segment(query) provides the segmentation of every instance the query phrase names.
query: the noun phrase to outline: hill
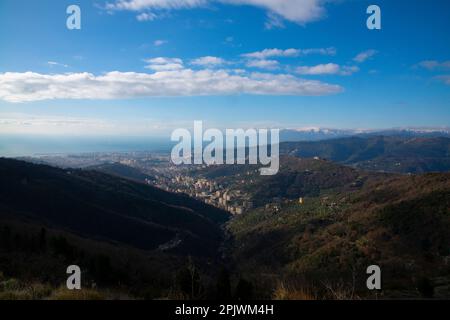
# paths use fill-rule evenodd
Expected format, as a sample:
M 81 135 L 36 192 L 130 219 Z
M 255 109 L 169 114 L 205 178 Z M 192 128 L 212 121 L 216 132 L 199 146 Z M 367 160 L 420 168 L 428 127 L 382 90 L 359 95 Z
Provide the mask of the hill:
M 351 137 L 309 142 L 285 142 L 280 145 L 280 153 L 305 158 L 318 157 L 372 171 L 380 171 L 406 173 L 443 172 L 450 170 L 450 138 L 446 137 L 432 137 L 428 138 L 416 137 L 394 136 L 357 136 Z
M 331 139 L 357 136 L 358 137 L 383 136 L 394 136 L 406 138 L 422 138 L 445 137 L 450 138 L 450 128 L 446 127 L 440 128 L 396 128 L 381 130 L 348 129 L 339 129 L 315 127 L 305 127 L 307 128 L 285 129 L 280 131 L 280 141 L 284 142 L 303 141 L 314 141 Z
M 325 160 L 282 156 L 278 175 L 262 177 L 255 166 L 212 166 L 197 169 L 194 175 L 210 177 L 230 190 L 238 190 L 256 205 L 253 209 L 228 221 L 229 214 L 183 195 L 169 193 L 142 183 L 92 170 L 61 169 L 9 159 L 0 160 L 0 299 L 3 285 L 2 274 L 20 279 L 20 289 L 26 291 L 36 279 L 45 283 L 60 284 L 68 264 L 78 263 L 87 269 L 86 276 L 89 281 L 140 297 L 211 298 L 218 294 L 215 282 L 228 287 L 245 288 L 246 296 L 255 298 L 389 298 L 450 297 L 450 235 L 450 173 L 435 173 L 408 175 L 370 172 Z M 375 263 L 382 268 L 384 290 L 375 296 L 365 288 L 366 267 Z M 226 266 L 230 274 L 222 273 L 220 266 Z
M 259 206 L 274 202 L 279 202 L 284 199 L 297 200 L 301 197 L 310 196 L 317 196 L 325 192 L 335 191 L 348 192 L 358 190 L 369 181 L 379 179 L 383 179 L 390 175 L 383 173 L 378 173 L 361 170 L 347 166 L 340 165 L 328 160 L 308 158 L 301 158 L 290 156 L 281 156 L 279 172 L 275 175 L 271 176 L 261 176 L 256 166 L 247 165 L 238 165 L 214 166 L 198 169 L 195 174 L 215 181 L 223 185 L 232 190 L 239 190 L 248 195 L 250 201 Z
M 1 215 L 21 219 L 33 220 L 49 226 L 68 231 L 85 237 L 115 242 L 147 250 L 154 250 L 168 244 L 176 243 L 171 250 L 185 254 L 210 255 L 214 253 L 221 240 L 220 224 L 227 220 L 227 213 L 187 197 L 173 194 L 139 183 L 94 171 L 84 170 L 65 170 L 8 159 L 0 159 L 0 197 Z
M 0 299 L 103 299 L 154 298 L 197 299 L 216 295 L 210 284 L 214 281 L 220 260 L 219 251 L 223 236 L 222 224 L 229 219 L 227 213 L 186 196 L 169 193 L 144 184 L 91 170 L 62 169 L 10 159 L 0 159 Z M 78 264 L 83 272 L 82 291 L 75 293 L 64 288 L 67 265 Z
M 335 293 L 340 291 L 340 298 L 369 297 L 371 293 L 365 289 L 366 267 L 372 264 L 380 265 L 383 273 L 383 297 L 388 298 L 414 298 L 430 296 L 430 292 L 423 289 L 423 285 L 433 289 L 433 295 L 444 299 L 450 297 L 450 271 L 448 263 L 450 248 L 450 173 L 413 176 L 386 176 L 382 179 L 369 180 L 360 188 L 353 191 L 329 190 L 317 196 L 305 197 L 303 205 L 294 200 L 280 203 L 278 212 L 271 208 L 261 207 L 230 221 L 228 227 L 233 239 L 230 252 L 238 269 L 243 273 L 252 272 L 261 284 L 260 292 L 274 292 L 279 284 L 293 296 L 306 291 L 316 296 L 336 298 Z
M 300 159 L 292 157 L 281 157 L 280 162 L 280 169 L 278 174 L 273 176 L 255 176 L 252 183 L 248 184 L 244 189 L 252 194 L 252 200 L 257 204 L 262 205 L 272 201 L 274 199 L 286 199 L 297 200 L 301 197 L 307 196 L 312 197 L 317 196 L 325 192 L 335 191 L 348 192 L 356 190 L 360 188 L 369 181 L 375 179 L 382 179 L 384 175 L 357 170 L 350 167 L 339 165 L 330 161 L 319 159 Z
M 99 165 L 91 166 L 83 169 L 97 171 L 116 176 L 127 179 L 138 181 L 138 182 L 153 181 L 155 178 L 151 176 L 144 173 L 140 170 L 120 163 L 107 163 Z

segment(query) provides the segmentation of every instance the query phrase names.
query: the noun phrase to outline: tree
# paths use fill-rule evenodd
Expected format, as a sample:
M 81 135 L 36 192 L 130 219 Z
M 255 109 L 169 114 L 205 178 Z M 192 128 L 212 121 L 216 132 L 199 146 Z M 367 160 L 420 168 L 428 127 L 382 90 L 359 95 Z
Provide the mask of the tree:
M 176 275 L 176 286 L 178 290 L 185 294 L 189 296 L 190 299 L 193 299 L 199 295 L 201 286 L 199 273 L 191 257 L 189 257 L 187 266 L 178 271 Z

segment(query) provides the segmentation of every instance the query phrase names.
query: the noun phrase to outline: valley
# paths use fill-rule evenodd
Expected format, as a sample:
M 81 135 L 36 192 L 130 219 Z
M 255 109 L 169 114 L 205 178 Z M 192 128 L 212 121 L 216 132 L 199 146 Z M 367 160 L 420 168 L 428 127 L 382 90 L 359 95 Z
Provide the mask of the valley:
M 62 270 L 65 264 L 78 263 L 86 267 L 90 294 L 106 297 L 210 299 L 222 294 L 235 299 L 347 299 L 448 298 L 450 294 L 450 176 L 446 171 L 448 139 L 444 138 L 401 140 L 397 137 L 371 138 L 366 139 L 354 138 L 281 144 L 280 172 L 273 176 L 260 176 L 258 166 L 246 165 L 222 166 L 173 166 L 162 154 L 152 155 L 144 153 L 79 155 L 57 156 L 50 156 L 24 160 L 0 159 L 0 226 L 2 236 L 0 244 L 0 268 L 4 278 L 18 279 L 19 283 L 37 282 L 52 287 L 51 294 L 63 295 L 57 285 L 65 275 Z M 410 159 L 413 152 L 415 156 L 406 174 L 399 170 L 369 170 L 368 162 L 380 164 L 392 157 Z M 377 264 L 383 271 L 383 290 L 371 293 L 365 286 L 366 266 Z M 54 270 L 54 276 L 49 277 L 46 270 Z

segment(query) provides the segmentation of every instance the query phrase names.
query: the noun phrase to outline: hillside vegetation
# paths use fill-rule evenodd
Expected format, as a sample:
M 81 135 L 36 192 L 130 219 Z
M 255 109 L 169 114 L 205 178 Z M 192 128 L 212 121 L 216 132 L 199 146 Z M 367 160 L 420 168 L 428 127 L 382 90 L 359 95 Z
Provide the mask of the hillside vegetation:
M 448 231 L 450 227 L 450 174 L 428 174 L 421 176 L 396 176 L 368 181 L 361 189 L 350 192 L 338 189 L 304 198 L 304 205 L 294 201 L 283 201 L 278 212 L 270 208 L 260 207 L 252 212 L 232 220 L 229 224 L 229 229 L 234 238 L 231 252 L 241 272 L 251 272 L 263 280 L 262 292 L 269 292 L 281 282 L 290 284 L 293 291 L 315 288 L 319 296 L 331 295 L 333 286 L 347 293 L 346 298 L 358 296 L 366 297 L 371 295 L 365 287 L 366 267 L 372 264 L 380 265 L 383 271 L 384 297 L 419 297 L 423 294 L 420 283 L 424 282 L 434 289 L 434 296 L 449 298 L 450 280 L 450 235 Z
M 70 298 L 93 299 L 141 298 L 196 299 L 232 298 L 239 299 L 257 298 L 271 299 L 446 298 L 450 295 L 450 173 L 411 175 L 372 172 L 334 163 L 328 160 L 282 156 L 279 175 L 262 177 L 253 166 L 211 166 L 197 172 L 198 176 L 208 176 L 231 189 L 241 189 L 254 204 L 254 209 L 230 220 L 227 213 L 181 194 L 174 194 L 125 178 L 96 171 L 61 169 L 9 159 L 0 160 L 0 299 L 61 299 Z M 70 263 L 83 266 L 83 292 L 76 296 L 62 288 L 66 278 L 65 270 Z M 374 293 L 366 289 L 366 267 L 374 263 L 382 268 L 383 291 Z M 135 176 L 136 172 L 114 166 L 115 170 Z
M 444 137 L 431 137 L 427 138 L 419 137 L 387 136 L 368 136 L 366 137 L 356 136 L 354 137 L 342 138 L 319 141 L 299 142 L 285 142 L 280 145 L 280 153 L 305 158 L 319 157 L 344 164 L 350 165 L 367 170 L 406 173 L 445 172 L 450 171 L 450 138 Z

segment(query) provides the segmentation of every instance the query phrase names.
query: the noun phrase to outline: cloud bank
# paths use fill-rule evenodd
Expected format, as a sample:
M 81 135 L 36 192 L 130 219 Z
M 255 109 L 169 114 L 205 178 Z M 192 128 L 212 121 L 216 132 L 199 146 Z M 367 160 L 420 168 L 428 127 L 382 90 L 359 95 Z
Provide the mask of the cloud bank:
M 275 60 L 268 60 L 262 59 L 259 59 L 255 60 L 251 60 L 246 63 L 246 66 L 252 68 L 257 68 L 269 70 L 274 70 L 278 68 L 279 64 L 279 62 Z
M 87 99 L 98 100 L 150 97 L 209 96 L 246 94 L 255 95 L 275 95 L 318 96 L 336 94 L 344 90 L 341 86 L 314 80 L 308 80 L 287 74 L 235 72 L 231 70 L 213 70 L 209 69 L 195 70 L 180 68 L 182 61 L 164 58 L 148 59 L 150 69 L 155 70 L 155 73 L 145 73 L 112 71 L 101 75 L 95 75 L 91 73 L 44 74 L 32 72 L 17 73 L 13 72 L 0 73 L 0 100 L 15 103 L 59 99 Z
M 267 11 L 269 17 L 272 22 L 271 26 L 280 26 L 282 22 L 278 22 L 274 25 L 272 21 L 277 21 L 275 17 L 280 17 L 286 20 L 299 24 L 303 24 L 320 19 L 324 16 L 326 12 L 324 6 L 325 1 L 321 0 L 115 0 L 117 1 L 107 3 L 105 7 L 109 11 L 120 10 L 134 11 L 138 12 L 145 11 L 151 12 L 154 11 L 188 9 L 203 7 L 216 3 L 232 5 L 245 5 L 258 7 Z M 150 12 L 148 16 L 142 16 L 140 21 L 151 20 L 146 18 L 151 17 Z
M 199 66 L 205 66 L 209 67 L 221 65 L 227 63 L 222 58 L 211 56 L 205 56 L 193 60 L 192 59 L 191 64 Z
M 372 49 L 359 53 L 358 55 L 354 57 L 353 61 L 360 63 L 362 63 L 369 59 L 378 53 L 378 51 Z
M 450 60 L 441 62 L 440 61 L 432 60 L 424 60 L 426 61 L 422 61 L 417 64 L 417 67 L 419 67 L 427 69 L 431 71 L 436 70 L 443 70 L 450 69 Z
M 314 54 L 324 55 L 328 55 L 332 56 L 336 54 L 336 49 L 332 47 L 327 48 L 320 48 L 298 49 L 293 48 L 285 49 L 273 48 L 255 52 L 240 55 L 245 58 L 260 59 L 264 59 L 276 57 L 293 57 L 304 56 Z
M 296 73 L 304 75 L 350 75 L 360 70 L 357 66 L 341 66 L 337 64 L 333 63 L 329 63 L 327 64 L 321 64 L 313 66 L 301 66 L 296 68 Z

